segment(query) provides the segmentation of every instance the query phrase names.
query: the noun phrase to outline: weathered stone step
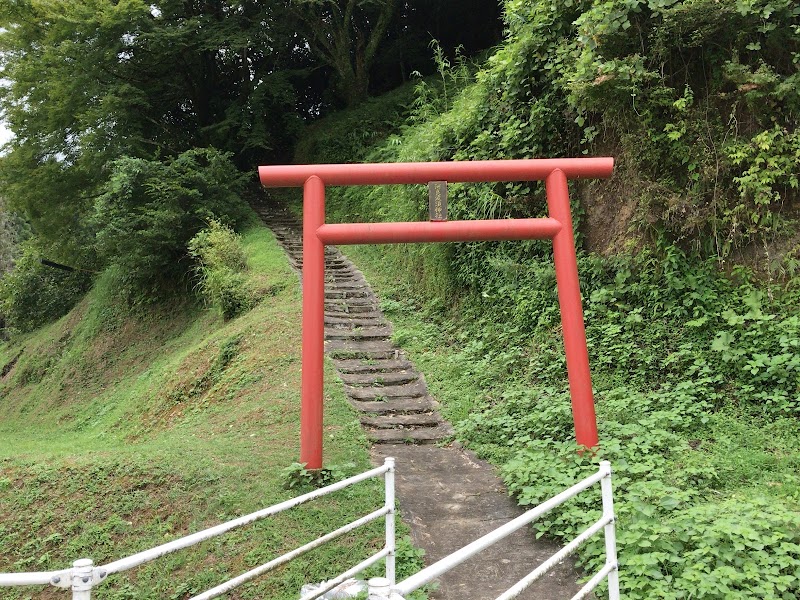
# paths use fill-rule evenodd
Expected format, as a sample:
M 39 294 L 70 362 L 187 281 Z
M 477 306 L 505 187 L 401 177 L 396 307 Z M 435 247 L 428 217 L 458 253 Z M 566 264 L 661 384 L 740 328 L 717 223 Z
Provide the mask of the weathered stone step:
M 395 350 L 390 341 L 384 340 L 355 341 L 347 340 L 334 339 L 325 341 L 325 349 L 331 351 L 335 350 L 340 351 L 350 351 L 391 350 Z
M 438 403 L 429 396 L 414 398 L 396 398 L 389 401 L 362 401 L 350 399 L 349 402 L 356 410 L 363 413 L 380 414 L 400 414 L 429 413 L 438 409 Z
M 342 327 L 325 327 L 325 337 L 332 340 L 336 339 L 359 340 L 387 339 L 391 337 L 392 331 L 390 327 L 384 325 L 376 327 L 358 327 L 349 329 Z
M 343 270 L 352 269 L 352 266 L 350 262 L 343 258 L 338 254 L 326 254 L 325 261 L 326 269 L 337 270 Z M 302 259 L 302 249 L 289 249 L 290 254 L 298 259 Z
M 351 272 L 348 266 L 335 264 L 331 265 L 326 262 L 326 275 L 338 276 L 339 273 L 350 274 Z M 289 256 L 296 265 L 297 269 L 302 271 L 303 260 L 302 255 L 295 255 L 289 254 Z
M 325 310 L 333 309 L 332 312 L 357 313 L 367 313 L 376 311 L 378 308 L 375 302 L 361 302 L 350 300 L 329 300 L 325 302 Z
M 441 416 L 436 412 L 428 413 L 396 414 L 388 414 L 375 417 L 363 415 L 360 418 L 362 425 L 376 429 L 382 429 L 404 427 L 433 427 L 438 426 L 441 422 Z
M 350 329 L 364 327 L 381 327 L 387 325 L 386 319 L 380 318 L 370 317 L 358 318 L 361 315 L 355 315 L 343 317 L 331 317 L 326 315 L 324 319 L 324 323 L 326 327 L 345 329 Z
M 347 271 L 342 271 L 337 273 L 330 273 L 326 272 L 325 282 L 326 286 L 334 286 L 353 289 L 364 287 L 369 287 L 363 276 L 354 274 Z
M 350 305 L 342 301 L 329 301 L 325 303 L 325 312 L 333 314 L 362 315 L 368 315 L 373 313 L 377 310 L 377 306 L 368 304 L 362 305 Z
M 389 401 L 393 398 L 406 398 L 421 397 L 427 395 L 427 387 L 424 381 L 420 379 L 414 382 L 400 385 L 385 385 L 365 387 L 356 387 L 345 385 L 345 393 L 351 398 L 357 400 L 377 400 L 383 398 Z
M 337 279 L 333 281 L 326 280 L 325 287 L 326 292 L 329 291 L 338 291 L 347 292 L 364 291 L 371 294 L 371 288 L 363 281 L 344 281 Z
M 371 302 L 375 302 L 372 298 L 372 292 L 368 288 L 350 289 L 338 289 L 334 288 L 330 289 L 326 288 L 324 294 L 326 299 L 367 299 Z
M 437 427 L 429 427 L 409 429 L 372 429 L 367 431 L 367 437 L 375 443 L 388 444 L 423 444 L 434 443 L 452 435 L 454 430 L 449 425 L 444 424 Z
M 420 378 L 420 374 L 415 371 L 412 370 L 408 371 L 375 372 L 365 373 L 341 373 L 340 377 L 345 384 L 356 387 L 361 386 L 378 386 L 404 384 L 416 381 Z
M 385 360 L 398 358 L 400 351 L 396 349 L 384 350 L 352 350 L 336 349 L 327 351 L 331 359 L 349 359 L 372 360 Z
M 381 320 L 384 318 L 382 313 L 378 310 L 372 311 L 366 311 L 355 313 L 350 312 L 328 311 L 326 309 L 325 317 L 332 319 L 343 319 L 347 320 L 356 319 L 365 320 L 370 319 Z
M 335 304 L 349 308 L 360 306 L 364 306 L 373 307 L 372 310 L 377 310 L 377 300 L 372 295 L 359 297 L 337 298 L 328 298 L 326 293 L 326 303 Z
M 377 373 L 386 373 L 396 371 L 402 371 L 411 370 L 413 367 L 410 361 L 403 359 L 377 360 L 366 361 L 361 359 L 339 360 L 334 359 L 334 363 L 338 371 L 342 374 Z

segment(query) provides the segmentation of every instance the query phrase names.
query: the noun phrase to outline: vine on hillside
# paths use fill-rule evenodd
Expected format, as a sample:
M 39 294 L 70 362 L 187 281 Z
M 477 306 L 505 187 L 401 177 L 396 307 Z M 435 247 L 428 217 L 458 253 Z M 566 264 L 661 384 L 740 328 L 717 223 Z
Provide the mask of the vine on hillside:
M 563 74 L 570 104 L 579 113 L 575 123 L 584 128 L 584 140 L 593 141 L 601 127 L 624 132 L 623 145 L 645 174 L 684 197 L 676 205 L 657 205 L 648 207 L 677 239 L 712 234 L 714 241 L 713 252 L 724 258 L 735 247 L 776 234 L 784 222 L 779 214 L 798 197 L 796 175 L 793 180 L 785 168 L 774 174 L 775 166 L 796 156 L 796 132 L 800 116 L 800 8 L 790 0 L 715 1 L 680 2 L 676 0 L 620 0 L 583 3 L 586 9 L 575 22 L 577 28 L 576 59 Z

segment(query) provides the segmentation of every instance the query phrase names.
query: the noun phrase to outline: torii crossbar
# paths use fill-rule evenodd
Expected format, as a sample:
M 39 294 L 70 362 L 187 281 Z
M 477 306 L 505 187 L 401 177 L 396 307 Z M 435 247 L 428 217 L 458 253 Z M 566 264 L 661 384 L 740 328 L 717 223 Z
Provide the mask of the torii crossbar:
M 259 168 L 260 181 L 266 187 L 303 187 L 303 277 L 301 436 L 300 462 L 310 469 L 322 468 L 325 245 L 383 243 L 495 241 L 499 240 L 552 239 L 555 268 L 576 439 L 579 446 L 590 448 L 599 445 L 580 293 L 567 181 L 571 179 L 611 177 L 614 164 L 613 158 L 596 158 L 532 159 L 458 162 L 263 166 Z M 426 184 L 433 181 L 464 182 L 545 181 L 549 217 L 543 218 L 456 221 L 325 224 L 325 186 L 401 184 Z

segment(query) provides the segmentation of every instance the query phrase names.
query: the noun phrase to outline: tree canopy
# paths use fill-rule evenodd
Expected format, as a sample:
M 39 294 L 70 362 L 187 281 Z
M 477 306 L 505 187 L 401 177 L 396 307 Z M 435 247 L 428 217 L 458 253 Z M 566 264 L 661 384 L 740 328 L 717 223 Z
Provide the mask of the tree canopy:
M 72 254 L 91 245 L 85 218 L 108 177 L 110 162 L 124 156 L 148 159 L 171 157 L 195 147 L 213 147 L 232 154 L 236 164 L 247 171 L 259 163 L 286 161 L 303 122 L 342 102 L 351 105 L 365 99 L 370 90 L 370 68 L 398 53 L 395 41 L 401 40 L 406 50 L 402 66 L 393 77 L 379 77 L 382 87 L 391 87 L 413 70 L 425 70 L 427 39 L 410 37 L 408 31 L 434 22 L 427 7 L 417 2 L 350 0 L 88 0 L 81 2 L 60 2 L 45 0 L 8 0 L 0 9 L 0 52 L 2 57 L 0 111 L 16 136 L 0 166 L 0 183 L 11 205 L 25 213 L 38 234 L 49 240 L 62 253 Z M 421 30 L 452 34 L 439 18 L 438 25 Z M 490 8 L 496 18 L 499 10 L 495 2 L 474 2 Z

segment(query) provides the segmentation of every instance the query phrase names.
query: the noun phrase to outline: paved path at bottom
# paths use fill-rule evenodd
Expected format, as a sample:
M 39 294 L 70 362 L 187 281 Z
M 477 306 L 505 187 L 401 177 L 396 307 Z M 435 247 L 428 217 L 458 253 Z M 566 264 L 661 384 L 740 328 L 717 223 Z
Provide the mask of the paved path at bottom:
M 523 512 L 509 497 L 491 465 L 477 458 L 470 452 L 453 446 L 447 447 L 406 445 L 402 446 L 374 446 L 372 452 L 373 461 L 379 465 L 388 455 L 397 458 L 397 493 L 401 516 L 411 526 L 413 543 L 426 550 L 425 563 L 429 565 L 507 522 Z M 441 577 L 438 589 L 430 596 L 437 600 L 493 600 L 557 551 L 559 547 L 556 543 L 541 539 L 537 540 L 529 527 L 525 527 L 514 534 L 481 552 Z M 519 598 L 531 600 L 568 600 L 579 590 L 576 571 L 571 561 L 565 561 L 526 590 Z

